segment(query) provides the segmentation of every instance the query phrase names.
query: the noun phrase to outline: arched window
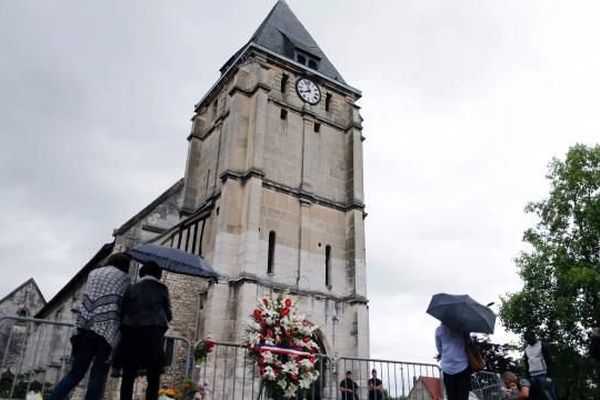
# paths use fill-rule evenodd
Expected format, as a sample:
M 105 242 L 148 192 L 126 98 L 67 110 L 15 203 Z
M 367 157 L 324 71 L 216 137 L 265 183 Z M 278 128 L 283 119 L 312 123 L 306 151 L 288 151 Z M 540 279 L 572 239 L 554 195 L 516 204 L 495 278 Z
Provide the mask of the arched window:
M 325 250 L 325 283 L 328 288 L 331 288 L 331 247 L 330 245 L 326 245 Z
M 275 253 L 276 235 L 274 231 L 270 231 L 269 233 L 268 244 L 268 251 L 267 268 L 267 272 L 270 274 L 274 272 L 274 263 Z
M 17 316 L 22 317 L 29 317 L 30 314 L 28 308 L 26 307 L 21 307 L 17 312 Z

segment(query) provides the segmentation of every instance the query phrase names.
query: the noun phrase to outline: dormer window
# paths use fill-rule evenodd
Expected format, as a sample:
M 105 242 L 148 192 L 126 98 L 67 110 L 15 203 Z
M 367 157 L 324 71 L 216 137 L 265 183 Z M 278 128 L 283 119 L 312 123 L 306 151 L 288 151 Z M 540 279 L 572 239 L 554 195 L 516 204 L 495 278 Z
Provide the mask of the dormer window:
M 312 69 L 317 70 L 318 70 L 319 64 L 319 58 L 299 49 L 295 49 L 295 60 L 299 63 Z
M 304 55 L 300 54 L 296 54 L 296 61 L 304 65 L 306 65 L 306 57 Z

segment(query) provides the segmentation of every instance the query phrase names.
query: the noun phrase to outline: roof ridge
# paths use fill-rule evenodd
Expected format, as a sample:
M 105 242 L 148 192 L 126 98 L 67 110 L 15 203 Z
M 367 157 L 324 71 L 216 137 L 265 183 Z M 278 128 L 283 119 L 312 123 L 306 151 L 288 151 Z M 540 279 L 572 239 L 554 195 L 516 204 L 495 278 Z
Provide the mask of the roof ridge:
M 227 61 L 220 70 L 223 74 L 236 59 L 238 55 L 250 45 L 254 44 L 273 52 L 278 55 L 297 63 L 295 49 L 308 53 L 319 60 L 317 67 L 305 65 L 306 69 L 312 69 L 337 82 L 347 85 L 343 78 L 305 26 L 295 14 L 285 0 L 278 0 L 245 45 L 231 57 Z
M 259 26 L 255 31 L 248 42 L 248 43 L 253 42 L 256 37 L 257 37 L 264 27 L 271 16 L 274 12 L 279 3 L 284 3 L 287 5 L 283 0 L 278 0 L 276 4 L 271 9 L 267 15 L 263 20 Z
M 37 291 L 41 298 L 45 306 L 46 300 L 42 292 L 37 284 L 37 283 L 33 277 L 31 277 L 19 285 L 14 289 L 6 295 L 0 299 L 0 303 L 4 302 L 15 294 L 20 290 L 29 284 L 33 284 L 35 290 Z

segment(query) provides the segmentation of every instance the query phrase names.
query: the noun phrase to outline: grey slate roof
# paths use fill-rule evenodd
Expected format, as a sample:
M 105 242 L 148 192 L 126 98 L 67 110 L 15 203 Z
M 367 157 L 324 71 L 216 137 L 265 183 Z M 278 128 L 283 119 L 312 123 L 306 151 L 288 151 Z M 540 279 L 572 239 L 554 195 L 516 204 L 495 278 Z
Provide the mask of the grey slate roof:
M 334 80 L 344 84 L 346 83 L 340 74 L 306 29 L 292 11 L 284 0 L 279 0 L 251 38 L 248 44 L 255 44 L 284 57 L 294 60 L 294 49 L 297 48 L 310 54 L 320 59 L 318 72 Z M 239 51 L 221 68 L 221 72 L 224 72 L 247 45 Z

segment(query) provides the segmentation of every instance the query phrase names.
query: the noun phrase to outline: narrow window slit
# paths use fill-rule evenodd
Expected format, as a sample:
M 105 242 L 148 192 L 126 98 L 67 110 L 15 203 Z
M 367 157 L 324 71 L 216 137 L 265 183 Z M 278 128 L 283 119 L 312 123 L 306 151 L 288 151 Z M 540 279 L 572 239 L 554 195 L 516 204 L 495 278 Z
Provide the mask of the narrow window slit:
M 325 105 L 325 110 L 328 111 L 330 110 L 330 105 L 332 97 L 333 96 L 329 93 L 326 94 Z
M 331 288 L 331 247 L 330 245 L 326 245 L 325 252 L 325 283 L 328 288 Z
M 267 273 L 272 274 L 274 271 L 274 264 L 276 236 L 276 234 L 273 230 L 269 232 L 268 243 L 268 250 L 267 269 Z

